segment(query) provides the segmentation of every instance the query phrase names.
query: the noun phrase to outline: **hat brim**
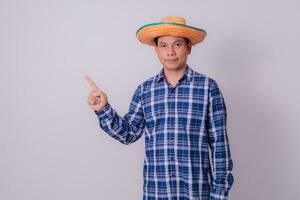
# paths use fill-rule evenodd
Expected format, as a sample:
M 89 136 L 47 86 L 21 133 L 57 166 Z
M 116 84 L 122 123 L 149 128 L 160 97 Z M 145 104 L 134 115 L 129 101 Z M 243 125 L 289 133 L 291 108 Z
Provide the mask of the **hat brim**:
M 155 46 L 154 38 L 162 36 L 175 36 L 187 38 L 189 39 L 192 45 L 195 45 L 203 41 L 207 34 L 205 30 L 182 24 L 175 23 L 161 22 L 159 23 L 154 23 L 143 26 L 137 30 L 136 35 L 140 42 L 151 46 Z

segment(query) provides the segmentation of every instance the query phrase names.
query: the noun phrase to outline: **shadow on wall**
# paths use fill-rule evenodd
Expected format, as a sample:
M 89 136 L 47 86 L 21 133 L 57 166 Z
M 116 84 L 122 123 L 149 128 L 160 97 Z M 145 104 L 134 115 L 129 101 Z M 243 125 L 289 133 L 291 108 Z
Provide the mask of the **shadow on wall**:
M 220 68 L 226 87 L 226 102 L 228 113 L 228 128 L 234 165 L 234 172 L 235 182 L 231 191 L 231 199 L 237 199 L 250 200 L 254 199 L 259 200 L 274 199 L 292 199 L 292 194 L 289 192 L 292 186 L 287 184 L 294 178 L 293 174 L 288 172 L 293 170 L 292 166 L 286 165 L 289 161 L 288 152 L 290 151 L 288 141 L 284 139 L 283 134 L 288 134 L 286 127 L 290 126 L 289 117 L 289 113 L 283 100 L 282 94 L 278 94 L 278 82 L 281 78 L 281 74 L 271 71 L 277 58 L 273 53 L 272 47 L 254 38 L 250 38 L 239 34 L 227 38 L 219 44 L 214 56 L 218 60 Z

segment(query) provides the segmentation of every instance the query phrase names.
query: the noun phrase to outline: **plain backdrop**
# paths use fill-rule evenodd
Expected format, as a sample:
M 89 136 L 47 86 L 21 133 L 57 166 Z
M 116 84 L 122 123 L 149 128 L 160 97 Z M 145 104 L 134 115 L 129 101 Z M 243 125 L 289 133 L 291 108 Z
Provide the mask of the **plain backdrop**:
M 299 153 L 300 147 L 299 125 L 300 121 L 299 67 L 300 3 L 296 0 L 281 1 L 277 0 L 236 0 L 218 1 L 196 0 L 185 1 L 169 0 L 136 1 L 64 0 L 0 0 L 0 182 L 0 200 L 94 200 L 98 199 L 119 200 L 142 199 L 142 172 L 144 153 L 144 136 L 136 143 L 126 146 L 111 138 L 99 128 L 97 117 L 85 102 L 90 90 L 84 79 L 84 75 L 90 75 L 102 90 L 107 93 L 110 104 L 123 116 L 128 110 L 133 93 L 138 84 L 159 72 L 162 67 L 155 54 L 154 49 L 139 43 L 135 36 L 136 29 L 147 23 L 158 22 L 163 16 L 172 15 L 184 17 L 189 25 L 205 29 L 208 34 L 204 42 L 192 48 L 188 63 L 194 70 L 214 78 L 219 84 L 224 96 L 228 111 L 228 132 L 234 164 L 235 183 L 230 193 L 230 200 L 289 200 L 300 199 L 299 189 L 300 169 Z

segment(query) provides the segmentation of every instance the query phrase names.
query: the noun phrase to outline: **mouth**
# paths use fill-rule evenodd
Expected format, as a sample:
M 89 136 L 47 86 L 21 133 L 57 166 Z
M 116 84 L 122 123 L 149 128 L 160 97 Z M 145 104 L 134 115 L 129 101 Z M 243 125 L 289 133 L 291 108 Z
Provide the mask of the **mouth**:
M 176 62 L 180 59 L 177 58 L 175 59 L 167 59 L 166 62 L 172 62 L 170 63 L 175 62 Z

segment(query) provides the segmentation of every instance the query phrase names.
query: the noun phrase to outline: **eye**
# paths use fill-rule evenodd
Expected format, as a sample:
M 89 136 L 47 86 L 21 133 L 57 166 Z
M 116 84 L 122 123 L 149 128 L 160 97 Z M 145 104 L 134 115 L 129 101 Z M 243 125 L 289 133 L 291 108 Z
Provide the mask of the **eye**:
M 161 49 L 162 48 L 166 48 L 168 46 L 165 44 L 160 44 Z
M 182 45 L 182 43 L 181 42 L 177 42 L 176 44 L 175 42 L 176 47 L 181 47 Z

